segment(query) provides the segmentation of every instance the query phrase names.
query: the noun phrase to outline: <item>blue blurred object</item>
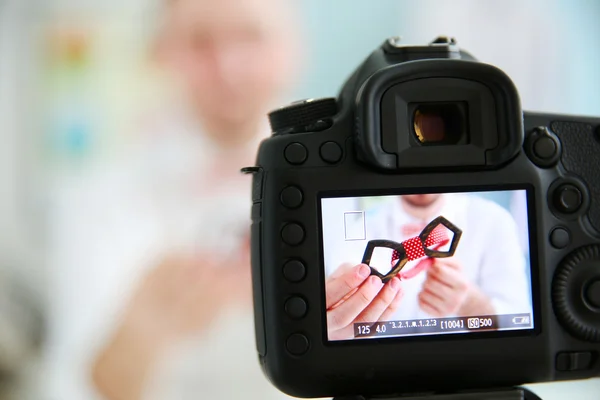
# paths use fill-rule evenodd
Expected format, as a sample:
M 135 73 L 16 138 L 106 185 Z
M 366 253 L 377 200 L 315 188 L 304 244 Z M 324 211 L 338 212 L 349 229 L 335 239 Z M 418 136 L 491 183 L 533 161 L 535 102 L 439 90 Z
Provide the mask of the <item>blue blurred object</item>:
M 92 150 L 93 144 L 93 135 L 95 126 L 89 112 L 79 107 L 67 108 L 58 112 L 58 115 L 52 117 L 52 122 L 48 128 L 48 144 L 52 152 L 60 158 L 75 159 L 81 159 L 89 155 Z
M 398 35 L 399 29 L 399 18 L 402 2 L 393 0 L 359 1 L 329 0 L 331 1 L 307 0 L 303 2 L 305 14 L 303 20 L 303 28 L 306 33 L 305 46 L 308 50 L 308 67 L 303 76 L 297 83 L 297 88 L 294 94 L 298 99 L 306 98 L 329 97 L 336 95 L 344 82 L 350 74 L 385 38 Z

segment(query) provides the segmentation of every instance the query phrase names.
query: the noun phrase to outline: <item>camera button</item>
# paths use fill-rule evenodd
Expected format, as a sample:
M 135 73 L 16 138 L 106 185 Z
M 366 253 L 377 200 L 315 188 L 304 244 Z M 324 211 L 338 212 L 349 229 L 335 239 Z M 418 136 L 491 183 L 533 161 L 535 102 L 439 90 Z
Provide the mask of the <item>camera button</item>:
M 320 149 L 320 155 L 323 160 L 328 163 L 333 164 L 338 162 L 342 157 L 342 149 L 337 143 L 332 141 L 328 141 L 323 144 Z
M 288 337 L 286 341 L 286 348 L 290 354 L 297 356 L 302 355 L 308 351 L 309 347 L 309 342 L 308 338 L 304 335 L 299 333 L 295 333 Z
M 530 132 L 525 141 L 524 148 L 531 161 L 539 167 L 544 168 L 548 168 L 556 165 L 561 155 L 561 144 L 558 137 L 545 126 L 539 126 Z
M 556 369 L 559 371 L 579 371 L 586 370 L 590 368 L 592 363 L 592 352 L 562 352 L 557 355 L 556 360 Z
M 290 223 L 285 225 L 281 232 L 281 238 L 286 244 L 294 246 L 300 244 L 304 240 L 305 234 L 304 230 L 302 226 L 296 223 Z
M 306 275 L 306 267 L 301 261 L 297 260 L 290 260 L 284 264 L 283 269 L 283 274 L 285 279 L 290 282 L 294 283 L 302 281 Z
M 299 143 L 292 143 L 285 148 L 284 152 L 284 156 L 287 162 L 294 165 L 299 165 L 305 162 L 308 156 L 308 152 L 305 146 Z
M 567 229 L 560 227 L 556 227 L 558 228 L 553 229 L 550 235 L 550 242 L 553 247 L 557 249 L 562 249 L 566 247 L 570 244 L 571 240 L 570 233 Z
M 583 203 L 583 196 L 579 188 L 574 185 L 570 184 L 564 184 L 557 188 L 554 193 L 554 204 L 557 209 L 561 212 L 566 214 L 570 214 L 574 213 L 579 210 L 579 209 Z
M 286 313 L 290 318 L 295 319 L 299 319 L 303 318 L 306 314 L 308 309 L 308 305 L 306 301 L 302 298 L 298 296 L 295 296 L 288 299 L 285 303 L 284 309 Z
M 600 309 L 600 279 L 590 283 L 587 287 L 585 294 L 585 298 L 588 303 L 593 307 Z
M 298 207 L 302 204 L 303 200 L 303 195 L 302 191 L 298 188 L 294 186 L 290 186 L 283 189 L 280 195 L 280 200 L 283 205 L 288 208 L 293 209 Z
M 538 157 L 542 159 L 550 159 L 554 157 L 558 149 L 556 142 L 551 138 L 547 136 L 544 136 L 539 138 L 534 142 L 533 149 L 534 154 Z

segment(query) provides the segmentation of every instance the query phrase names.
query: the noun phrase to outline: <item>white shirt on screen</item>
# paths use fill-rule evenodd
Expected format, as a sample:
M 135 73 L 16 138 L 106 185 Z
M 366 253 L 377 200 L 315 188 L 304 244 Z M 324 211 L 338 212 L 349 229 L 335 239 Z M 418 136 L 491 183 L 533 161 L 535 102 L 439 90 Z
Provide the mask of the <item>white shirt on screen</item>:
M 497 314 L 531 313 L 530 288 L 525 253 L 519 241 L 517 226 L 509 212 L 494 202 L 475 195 L 455 194 L 445 194 L 444 205 L 439 213 L 462 230 L 462 235 L 454 256 L 459 261 L 468 280 L 478 286 L 491 300 Z M 403 227 L 407 224 L 415 224 L 424 226 L 430 221 L 418 221 L 405 212 L 399 197 L 394 197 L 377 206 L 366 208 L 364 222 L 366 236 L 364 240 L 345 241 L 342 222 L 344 210 L 355 211 L 360 207 L 356 200 L 348 199 L 325 199 L 322 214 L 328 218 L 323 227 L 326 275 L 330 274 L 343 263 L 357 264 L 361 262 L 367 242 L 374 239 L 386 239 L 400 242 L 408 238 L 403 233 Z M 394 320 L 432 318 L 418 306 L 418 296 L 427 275 L 423 272 L 410 279 L 403 280 L 402 285 L 405 294 L 399 309 L 393 317 Z M 419 261 L 409 261 L 402 271 L 407 271 Z M 417 236 L 418 232 L 410 236 Z

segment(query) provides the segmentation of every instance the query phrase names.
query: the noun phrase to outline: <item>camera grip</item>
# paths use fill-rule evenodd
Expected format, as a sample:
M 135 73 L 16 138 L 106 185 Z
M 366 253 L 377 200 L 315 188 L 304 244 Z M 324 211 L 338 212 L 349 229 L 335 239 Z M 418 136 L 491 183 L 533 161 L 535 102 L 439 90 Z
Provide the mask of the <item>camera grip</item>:
M 595 229 L 600 232 L 600 173 L 600 129 L 589 123 L 570 121 L 556 121 L 551 124 L 551 130 L 557 135 L 561 142 L 562 148 L 562 152 L 561 161 L 566 170 L 579 176 L 587 185 L 591 200 L 588 214 L 590 222 Z

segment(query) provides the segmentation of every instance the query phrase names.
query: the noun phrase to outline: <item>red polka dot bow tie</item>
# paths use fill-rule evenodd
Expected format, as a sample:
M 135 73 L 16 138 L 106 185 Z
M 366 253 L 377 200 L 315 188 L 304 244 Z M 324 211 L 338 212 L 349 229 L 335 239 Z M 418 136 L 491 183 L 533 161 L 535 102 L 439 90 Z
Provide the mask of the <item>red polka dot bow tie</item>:
M 399 243 L 389 240 L 372 240 L 368 242 L 364 253 L 362 263 L 370 266 L 371 270 L 371 275 L 375 275 L 380 277 L 384 283 L 398 275 L 401 279 L 409 279 L 414 277 L 431 266 L 434 258 L 444 258 L 453 256 L 459 243 L 462 231 L 443 216 L 439 216 L 426 225 L 419 235 L 403 241 Z M 389 272 L 383 274 L 372 266 L 370 264 L 374 250 L 379 247 L 392 248 L 391 265 Z M 426 258 L 408 271 L 402 271 L 407 262 L 417 260 Z M 449 244 L 450 243 L 448 250 L 442 251 L 441 248 Z M 453 234 L 451 238 L 449 232 Z

